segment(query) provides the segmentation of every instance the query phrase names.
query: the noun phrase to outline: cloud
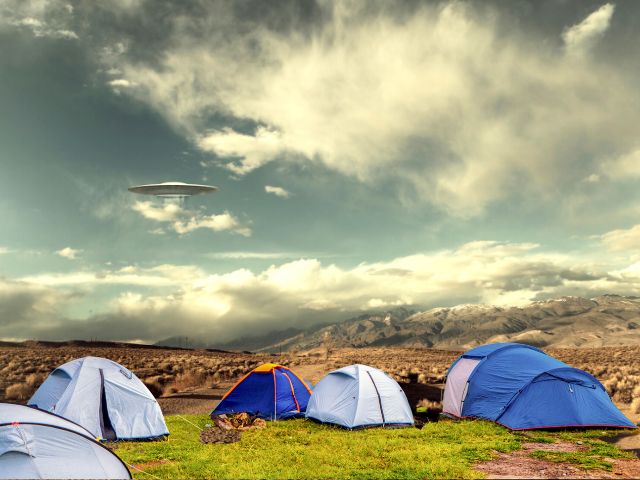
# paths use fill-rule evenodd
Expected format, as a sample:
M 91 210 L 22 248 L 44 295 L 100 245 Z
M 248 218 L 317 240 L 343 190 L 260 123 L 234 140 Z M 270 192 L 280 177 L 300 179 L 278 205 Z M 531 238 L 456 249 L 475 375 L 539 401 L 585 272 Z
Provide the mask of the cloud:
M 237 161 L 229 161 L 223 164 L 229 170 L 239 175 L 243 175 L 262 166 L 284 152 L 285 148 L 279 132 L 263 127 L 256 128 L 255 135 L 246 135 L 227 129 L 207 133 L 198 140 L 197 145 L 204 151 L 212 152 L 221 157 L 228 158 L 237 158 Z
M 270 162 L 316 163 L 369 184 L 394 183 L 402 197 L 429 203 L 463 218 L 480 214 L 490 205 L 513 196 L 551 198 L 560 190 L 569 195 L 577 172 L 597 171 L 601 158 L 637 144 L 640 113 L 633 106 L 639 99 L 635 81 L 613 63 L 597 62 L 592 56 L 565 54 L 590 48 L 606 29 L 615 8 L 609 3 L 563 33 L 564 47 L 540 37 L 536 30 L 505 28 L 498 11 L 460 2 L 418 7 L 411 14 L 398 15 L 382 6 L 355 2 L 347 4 L 322 3 L 312 29 L 286 20 L 291 17 L 280 13 L 281 29 L 270 28 L 268 21 L 234 16 L 233 10 L 214 5 L 201 9 L 198 18 L 186 14 L 171 25 L 171 35 L 149 63 L 122 55 L 116 66 L 139 86 L 127 93 L 149 104 L 179 131 L 237 175 L 244 175 Z M 213 117 L 228 119 L 232 127 L 212 129 L 205 119 Z
M 581 56 L 590 50 L 593 46 L 604 34 L 609 28 L 610 24 L 615 8 L 615 4 L 607 3 L 589 15 L 581 22 L 565 30 L 562 36 L 566 50 L 569 55 L 574 55 Z
M 70 5 L 59 2 L 52 2 L 44 0 L 27 1 L 15 0 L 1 0 L 0 5 L 0 28 L 4 26 L 11 26 L 30 31 L 35 37 L 48 38 L 55 38 L 77 40 L 79 37 L 77 33 L 69 27 L 73 12 L 73 8 L 69 9 Z
M 0 255 L 9 253 L 11 251 L 10 249 L 6 247 L 0 246 Z
M 542 251 L 536 244 L 475 241 L 455 248 L 400 257 L 386 262 L 363 263 L 347 269 L 309 257 L 283 263 L 255 272 L 243 268 L 223 273 L 210 273 L 196 266 L 163 265 L 151 268 L 132 266 L 101 272 L 76 272 L 26 277 L 12 283 L 42 294 L 44 298 L 59 298 L 62 303 L 51 311 L 65 319 L 64 307 L 73 292 L 80 297 L 88 288 L 97 289 L 118 284 L 128 288 L 101 308 L 101 312 L 86 319 L 57 321 L 54 314 L 48 324 L 34 329 L 27 320 L 23 323 L 22 337 L 63 338 L 94 337 L 117 340 L 137 339 L 152 341 L 176 335 L 186 335 L 209 341 L 223 342 L 246 334 L 262 334 L 277 328 L 304 327 L 321 322 L 343 319 L 370 309 L 407 305 L 426 308 L 467 303 L 521 305 L 533 300 L 567 294 L 591 296 L 609 292 L 632 294 L 640 287 L 640 268 L 633 265 L 620 267 L 600 264 L 589 259 Z M 0 336 L 16 336 L 16 330 L 0 328 Z M 31 307 L 26 307 L 25 315 L 34 314 Z
M 231 251 L 229 252 L 219 252 L 207 254 L 205 255 L 209 258 L 216 259 L 268 259 L 291 258 L 300 255 L 277 252 L 263 252 L 241 251 Z
M 22 277 L 19 281 L 40 287 L 64 287 L 75 286 L 91 288 L 109 285 L 137 286 L 150 288 L 171 287 L 178 287 L 195 278 L 203 276 L 204 272 L 196 267 L 163 264 L 150 268 L 141 268 L 134 266 L 127 266 L 117 270 L 85 271 L 80 271 L 65 273 L 44 273 Z
M 61 257 L 73 260 L 77 258 L 78 256 L 82 251 L 83 250 L 74 249 L 70 247 L 66 247 L 62 249 L 55 252 L 55 253 Z
M 175 221 L 182 215 L 184 211 L 178 204 L 169 203 L 158 204 L 151 201 L 137 201 L 132 205 L 133 210 L 139 213 L 144 217 L 148 219 L 160 222 L 170 222 Z
M 602 235 L 600 238 L 602 242 L 610 251 L 617 252 L 626 252 L 624 251 L 632 252 L 640 250 L 640 223 L 628 229 L 618 229 L 610 231 Z
M 138 212 L 145 218 L 159 222 L 164 222 L 177 233 L 181 235 L 186 234 L 201 229 L 208 229 L 218 232 L 223 231 L 227 231 L 247 237 L 251 235 L 251 229 L 240 221 L 228 211 L 218 214 L 205 215 L 199 212 L 191 212 L 174 203 L 157 204 L 151 201 L 137 201 L 132 207 L 134 211 Z
M 282 198 L 289 198 L 290 194 L 290 192 L 281 187 L 267 185 L 266 187 L 265 185 L 265 192 L 270 193 Z
M 610 160 L 603 162 L 602 167 L 602 175 L 612 179 L 620 181 L 631 180 L 635 180 L 640 177 L 640 147 Z
M 123 78 L 118 78 L 120 79 L 114 79 L 109 81 L 108 84 L 112 87 L 122 87 L 126 88 L 131 87 L 135 85 L 134 83 L 128 80 Z
M 64 309 L 72 302 L 74 294 L 30 283 L 0 278 L 0 337 L 14 337 L 24 339 L 34 335 L 42 327 L 48 328 L 52 319 L 65 319 Z
M 185 221 L 177 221 L 173 223 L 173 227 L 176 232 L 180 234 L 185 234 L 200 229 L 209 229 L 215 231 L 229 231 L 247 237 L 251 236 L 251 229 L 243 224 L 235 217 L 227 211 L 221 214 L 217 214 L 197 216 L 193 216 Z

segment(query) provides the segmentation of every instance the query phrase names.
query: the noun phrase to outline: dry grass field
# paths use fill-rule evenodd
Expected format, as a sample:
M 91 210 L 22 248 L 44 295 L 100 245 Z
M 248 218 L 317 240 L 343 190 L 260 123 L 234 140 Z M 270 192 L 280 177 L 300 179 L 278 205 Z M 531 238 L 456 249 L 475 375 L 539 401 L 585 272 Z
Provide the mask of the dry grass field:
M 302 377 L 316 383 L 325 373 L 339 367 L 355 363 L 368 364 L 388 372 L 405 387 L 415 392 L 409 399 L 433 406 L 440 396 L 432 389 L 420 388 L 426 386 L 437 387 L 443 383 L 445 372 L 460 352 L 430 349 L 392 348 L 361 348 L 319 349 L 303 352 L 291 352 L 278 355 L 161 348 L 128 347 L 120 344 L 92 344 L 88 342 L 57 344 L 36 342 L 0 347 L 0 399 L 19 402 L 25 402 L 49 373 L 57 366 L 72 359 L 89 355 L 110 358 L 132 370 L 145 382 L 154 395 L 161 398 L 164 409 L 177 413 L 182 409 L 189 413 L 203 413 L 211 408 L 211 402 L 238 378 L 258 365 L 270 361 L 283 364 L 292 368 Z M 616 403 L 631 415 L 640 414 L 640 347 L 607 347 L 591 349 L 551 349 L 547 352 L 569 364 L 592 373 L 603 383 Z M 193 400 L 202 400 L 208 407 L 199 407 L 200 402 L 189 404 Z M 207 390 L 212 395 L 196 394 Z M 419 397 L 425 391 L 424 398 Z

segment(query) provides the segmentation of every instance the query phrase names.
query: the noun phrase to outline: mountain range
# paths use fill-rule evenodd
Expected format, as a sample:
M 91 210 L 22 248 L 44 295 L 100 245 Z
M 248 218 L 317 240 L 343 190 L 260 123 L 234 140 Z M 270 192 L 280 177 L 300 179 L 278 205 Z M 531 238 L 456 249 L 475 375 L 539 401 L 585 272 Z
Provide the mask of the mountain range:
M 627 297 L 615 295 L 603 295 L 594 298 L 566 297 L 535 302 L 519 307 L 484 305 L 462 305 L 444 308 L 435 308 L 419 312 L 404 308 L 368 313 L 336 323 L 320 325 L 304 330 L 291 329 L 272 332 L 264 336 L 243 338 L 215 347 L 227 349 L 243 349 L 255 351 L 276 351 L 305 350 L 324 346 L 341 347 L 390 346 L 415 347 L 429 347 L 447 349 L 466 349 L 480 344 L 494 342 L 519 342 L 541 347 L 594 347 L 638 344 L 640 340 L 640 297 Z

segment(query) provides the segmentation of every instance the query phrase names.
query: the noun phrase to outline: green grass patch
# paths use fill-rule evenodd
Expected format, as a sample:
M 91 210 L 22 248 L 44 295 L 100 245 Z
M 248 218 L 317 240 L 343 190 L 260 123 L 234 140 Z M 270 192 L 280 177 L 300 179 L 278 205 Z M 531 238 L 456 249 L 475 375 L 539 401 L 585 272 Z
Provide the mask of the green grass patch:
M 587 469 L 612 470 L 611 458 L 634 458 L 631 454 L 599 439 L 605 436 L 620 434 L 619 430 L 545 431 L 513 432 L 492 422 L 477 420 L 454 421 L 445 419 L 438 422 L 425 424 L 423 429 L 373 429 L 350 431 L 302 420 L 268 422 L 266 429 L 243 432 L 240 443 L 205 445 L 200 442 L 198 429 L 178 416 L 168 416 L 166 420 L 171 434 L 167 442 L 125 442 L 116 444 L 116 452 L 124 461 L 160 478 L 285 478 L 289 479 L 414 478 L 477 478 L 483 475 L 473 469 L 474 463 L 491 460 L 497 452 L 511 452 L 519 449 L 523 442 L 553 443 L 559 441 L 576 443 L 588 448 L 579 452 L 561 452 L 533 451 L 531 456 L 553 462 L 568 463 Z M 202 428 L 212 422 L 206 415 L 187 415 L 186 419 Z M 150 476 L 131 469 L 136 478 L 149 480 Z
M 219 445 L 205 445 L 199 442 L 199 430 L 177 416 L 167 416 L 167 423 L 171 434 L 168 441 L 160 442 L 118 443 L 116 453 L 128 464 L 133 464 L 154 475 L 163 478 L 341 478 L 478 478 L 479 474 L 472 469 L 474 463 L 491 459 L 495 452 L 509 452 L 520 448 L 520 436 L 494 423 L 483 421 L 470 421 L 458 422 L 447 420 L 427 424 L 420 430 L 414 428 L 394 429 L 372 429 L 349 431 L 302 420 L 269 422 L 266 429 L 243 432 L 241 441 L 233 444 Z M 190 421 L 202 427 L 211 422 L 206 415 L 184 416 Z M 151 477 L 132 469 L 134 476 L 141 479 Z
M 633 454 L 620 450 L 616 446 L 600 440 L 588 440 L 589 436 L 584 436 L 578 437 L 583 439 L 580 445 L 587 448 L 583 451 L 569 452 L 563 452 L 535 451 L 530 454 L 532 457 L 559 463 L 569 463 L 584 469 L 599 469 L 608 471 L 612 471 L 613 465 L 610 460 L 618 458 L 634 458 Z M 572 436 L 574 440 L 579 433 L 584 434 L 588 432 L 574 432 Z

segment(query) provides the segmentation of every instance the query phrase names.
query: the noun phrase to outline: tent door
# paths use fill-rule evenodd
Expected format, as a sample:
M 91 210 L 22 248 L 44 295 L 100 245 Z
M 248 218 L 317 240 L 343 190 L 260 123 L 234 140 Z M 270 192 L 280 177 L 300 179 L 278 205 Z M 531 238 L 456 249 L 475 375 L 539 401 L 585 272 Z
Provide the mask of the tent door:
M 101 384 L 100 391 L 100 411 L 99 411 L 101 431 L 102 431 L 102 438 L 106 440 L 116 440 L 117 437 L 109 417 L 108 412 L 105 390 L 103 369 L 99 369 L 100 375 Z
M 368 370 L 367 373 L 372 382 L 377 396 L 382 420 L 382 425 L 384 426 L 386 422 L 382 404 L 382 401 L 376 384 L 370 372 Z
M 462 358 L 455 365 L 447 377 L 444 395 L 443 408 L 443 412 L 458 417 L 462 417 L 463 404 L 467 393 L 468 385 L 468 379 L 480 361 L 481 360 L 475 359 Z

